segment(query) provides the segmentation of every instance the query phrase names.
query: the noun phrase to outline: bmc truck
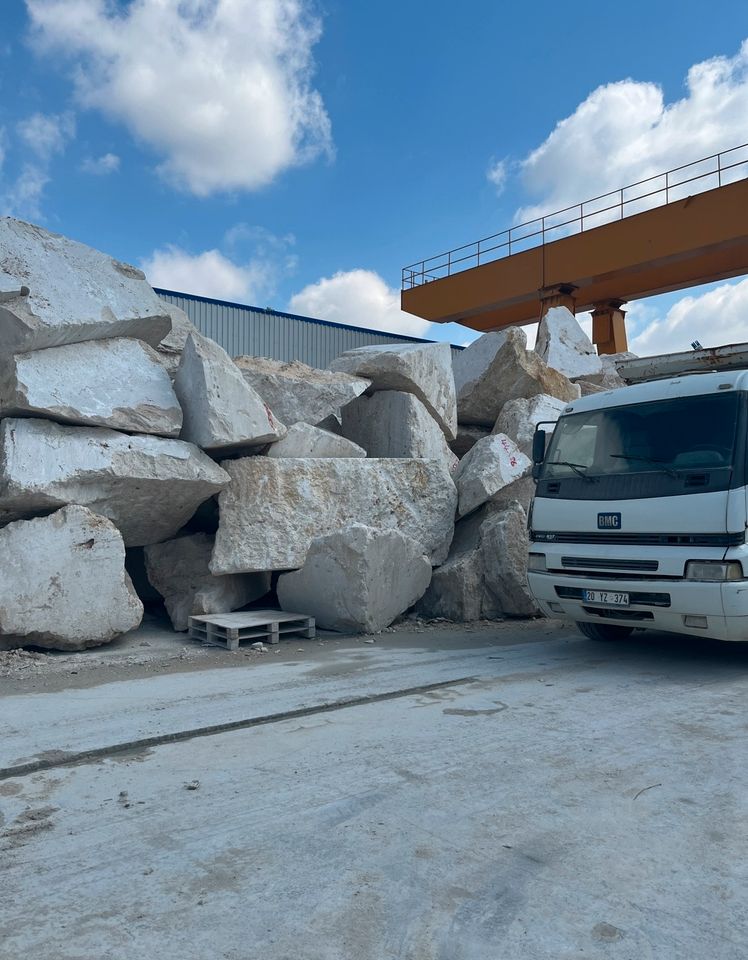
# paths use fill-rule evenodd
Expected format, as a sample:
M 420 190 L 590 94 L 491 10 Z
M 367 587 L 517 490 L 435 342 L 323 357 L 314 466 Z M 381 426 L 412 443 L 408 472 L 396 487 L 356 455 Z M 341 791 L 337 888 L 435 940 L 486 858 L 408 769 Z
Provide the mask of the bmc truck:
M 630 386 L 581 398 L 566 407 L 551 433 L 537 426 L 533 451 L 536 491 L 529 516 L 530 544 L 528 579 L 531 590 L 545 615 L 576 622 L 582 633 L 593 640 L 623 639 L 635 629 L 661 630 L 728 640 L 748 641 L 748 344 L 624 362 L 617 369 Z

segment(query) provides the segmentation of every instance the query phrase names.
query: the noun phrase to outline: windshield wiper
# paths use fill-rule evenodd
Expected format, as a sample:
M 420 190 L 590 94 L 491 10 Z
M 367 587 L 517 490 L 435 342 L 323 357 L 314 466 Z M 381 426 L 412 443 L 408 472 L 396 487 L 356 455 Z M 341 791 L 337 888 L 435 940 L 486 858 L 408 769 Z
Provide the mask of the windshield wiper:
M 669 476 L 677 479 L 678 475 L 676 471 L 665 465 L 665 461 L 658 459 L 637 455 L 615 454 L 608 455 L 612 458 L 643 462 L 652 464 L 658 467 Z
M 545 461 L 549 464 L 554 465 L 560 465 L 567 466 L 573 470 L 576 475 L 588 482 L 597 482 L 597 478 L 589 476 L 586 472 L 588 468 L 587 465 L 566 461 L 552 460 L 554 461 Z

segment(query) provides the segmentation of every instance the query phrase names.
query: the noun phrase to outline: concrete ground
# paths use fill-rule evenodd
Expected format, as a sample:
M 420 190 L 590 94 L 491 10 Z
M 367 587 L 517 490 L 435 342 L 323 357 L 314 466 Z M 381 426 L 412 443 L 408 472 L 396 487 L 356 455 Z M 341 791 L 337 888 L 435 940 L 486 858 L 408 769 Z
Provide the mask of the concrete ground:
M 586 958 L 743 960 L 747 956 L 748 766 L 746 759 L 748 648 L 642 633 L 622 644 L 594 644 L 557 623 L 409 626 L 375 638 L 285 642 L 279 653 L 251 654 L 196 648 L 152 625 L 85 667 L 85 655 L 6 659 L 0 686 L 0 890 L 0 957 L 4 960 L 177 960 L 517 960 Z

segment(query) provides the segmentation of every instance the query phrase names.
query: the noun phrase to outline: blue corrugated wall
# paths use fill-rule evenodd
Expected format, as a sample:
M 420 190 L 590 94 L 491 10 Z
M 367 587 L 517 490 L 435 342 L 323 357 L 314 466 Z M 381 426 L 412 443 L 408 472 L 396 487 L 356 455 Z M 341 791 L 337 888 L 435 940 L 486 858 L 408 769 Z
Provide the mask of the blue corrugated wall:
M 248 306 L 161 289 L 156 289 L 157 293 L 164 299 L 185 311 L 192 322 L 203 334 L 215 340 L 233 357 L 244 355 L 268 357 L 284 361 L 299 360 L 313 367 L 326 368 L 333 359 L 347 350 L 373 344 L 419 342 L 418 338 L 403 336 L 279 312 L 266 308 Z

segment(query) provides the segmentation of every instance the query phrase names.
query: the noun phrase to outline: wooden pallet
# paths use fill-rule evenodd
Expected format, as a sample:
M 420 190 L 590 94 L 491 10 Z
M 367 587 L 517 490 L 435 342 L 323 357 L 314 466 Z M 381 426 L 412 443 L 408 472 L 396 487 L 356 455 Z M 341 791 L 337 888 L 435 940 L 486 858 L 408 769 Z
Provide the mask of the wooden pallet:
M 235 651 L 242 640 L 261 641 L 270 644 L 278 644 L 281 635 L 298 634 L 310 639 L 316 636 L 315 619 L 301 614 L 268 609 L 263 609 L 234 613 L 193 616 L 188 619 L 189 637 L 200 641 L 204 644 L 220 646 Z

